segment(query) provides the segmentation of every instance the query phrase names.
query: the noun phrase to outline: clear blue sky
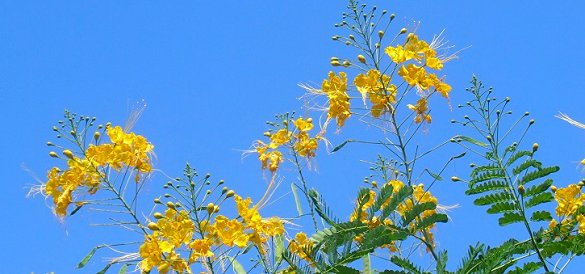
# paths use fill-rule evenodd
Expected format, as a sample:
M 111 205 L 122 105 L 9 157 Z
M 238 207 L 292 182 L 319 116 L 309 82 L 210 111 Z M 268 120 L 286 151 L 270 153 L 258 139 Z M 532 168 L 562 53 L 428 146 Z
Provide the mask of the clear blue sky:
M 0 229 L 3 237 L 2 273 L 73 273 L 75 265 L 91 248 L 107 239 L 126 239 L 123 233 L 107 233 L 108 229 L 88 227 L 95 213 L 83 212 L 60 224 L 41 197 L 25 198 L 28 188 L 36 182 L 29 170 L 42 180 L 56 162 L 48 157 L 45 142 L 54 138 L 51 128 L 66 109 L 123 125 L 136 101 L 145 99 L 148 107 L 134 129 L 154 143 L 158 159 L 157 167 L 173 177 L 179 175 L 186 160 L 203 173 L 210 172 L 242 194 L 258 200 L 265 186 L 258 162 L 252 157 L 241 160 L 241 152 L 266 130 L 265 122 L 276 114 L 300 109 L 302 101 L 296 100 L 305 92 L 296 85 L 302 82 L 319 84 L 330 69 L 330 56 L 355 56 L 355 52 L 331 41 L 330 37 L 338 32 L 334 27 L 346 5 L 344 1 L 1 1 L 0 6 L 0 116 L 4 120 L 1 138 L 1 164 L 7 175 L 4 179 L 3 224 Z M 576 182 L 585 174 L 576 165 L 585 155 L 585 133 L 553 117 L 559 110 L 585 122 L 583 84 L 585 55 L 583 29 L 585 4 L 577 1 L 490 1 L 381 1 L 378 6 L 397 14 L 395 26 L 421 21 L 418 34 L 427 40 L 444 29 L 448 41 L 458 49 L 465 48 L 459 58 L 446 66 L 447 80 L 454 88 L 451 96 L 453 106 L 468 100 L 464 91 L 473 73 L 495 88 L 499 97 L 510 96 L 516 113 L 531 111 L 537 123 L 527 142 L 539 141 L 541 147 L 540 157 L 547 164 L 561 165 L 555 184 L 560 186 Z M 505 238 L 506 227 L 503 234 L 492 234 L 498 222 L 464 196 L 465 186 L 444 182 L 435 186 L 433 192 L 443 204 L 460 204 L 459 208 L 451 212 L 452 222 L 439 227 L 437 233 L 440 248 L 449 250 L 452 264 L 456 263 L 469 245 L 481 239 L 494 244 Z M 349 214 L 353 198 L 364 177 L 369 174 L 368 166 L 358 160 L 374 160 L 377 152 L 355 148 L 331 155 L 319 150 L 317 161 L 318 172 L 310 175 L 310 180 L 343 216 Z M 422 141 L 434 144 L 460 131 L 448 122 L 464 114 L 441 103 L 436 104 L 433 121 Z M 295 215 L 289 194 L 265 210 L 263 214 Z M 452 165 L 445 175 L 468 176 L 467 158 Z M 166 180 L 162 175 L 155 175 L 147 190 L 155 194 Z M 296 176 L 287 174 L 279 194 L 285 195 Z M 339 142 L 358 130 L 345 129 L 332 141 Z M 80 273 L 99 270 L 103 263 L 97 260 Z M 576 260 L 575 265 L 585 266 L 583 258 Z

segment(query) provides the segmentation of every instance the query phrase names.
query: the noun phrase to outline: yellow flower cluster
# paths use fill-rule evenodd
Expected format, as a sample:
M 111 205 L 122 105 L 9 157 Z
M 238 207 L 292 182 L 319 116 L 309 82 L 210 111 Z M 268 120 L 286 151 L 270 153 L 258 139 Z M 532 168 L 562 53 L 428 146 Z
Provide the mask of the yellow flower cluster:
M 105 166 L 107 165 L 113 168 L 114 170 L 119 171 L 126 166 L 135 168 L 138 172 L 149 173 L 151 169 L 149 154 L 153 149 L 153 145 L 148 142 L 145 137 L 131 133 L 125 133 L 120 126 L 110 127 L 107 128 L 107 133 L 112 143 L 97 145 L 97 146 L 91 144 L 87 150 L 87 157 L 101 166 Z
M 367 72 L 367 75 L 363 74 L 359 74 L 354 80 L 354 84 L 361 94 L 364 101 L 364 103 L 367 96 L 372 104 L 371 111 L 372 116 L 376 118 L 389 111 L 389 105 L 396 103 L 396 97 L 397 89 L 395 85 L 390 83 L 390 77 L 386 75 L 382 75 L 378 70 L 372 69 Z
M 270 143 L 267 144 L 259 140 L 256 143 L 255 149 L 262 164 L 262 169 L 267 169 L 274 173 L 279 167 L 284 160 L 282 152 L 278 150 L 280 147 L 290 143 L 296 152 L 302 157 L 309 158 L 314 157 L 318 146 L 318 141 L 321 137 L 318 135 L 312 138 L 310 136 L 308 132 L 314 128 L 313 122 L 311 118 L 304 119 L 301 117 L 294 121 L 295 128 L 294 132 L 289 131 L 288 128 L 283 128 L 273 133 L 268 132 L 264 134 L 269 137 Z
M 86 192 L 93 195 L 99 188 L 101 180 L 106 175 L 100 170 L 108 165 L 118 171 L 125 166 L 132 167 L 141 172 L 148 173 L 151 169 L 148 153 L 152 151 L 153 147 L 143 136 L 123 132 L 120 127 L 108 127 L 107 132 L 112 142 L 111 144 L 103 144 L 98 146 L 90 145 L 84 153 L 85 158 L 76 157 L 70 150 L 64 150 L 63 153 L 69 159 L 67 162 L 68 170 L 62 171 L 56 167 L 52 168 L 48 174 L 48 179 L 43 187 L 45 195 L 51 196 L 55 207 L 55 213 L 59 216 L 64 217 L 67 212 L 67 208 L 73 201 L 73 193 L 81 187 L 86 188 Z M 57 155 L 53 151 L 51 155 Z
M 186 272 L 191 274 L 189 264 L 197 260 L 200 255 L 209 256 L 213 256 L 208 244 L 206 251 L 204 247 L 206 245 L 199 240 L 191 241 L 194 230 L 194 224 L 189 217 L 189 213 L 184 210 L 178 211 L 174 208 L 169 207 L 166 211 L 163 218 L 159 219 L 156 223 L 149 224 L 149 228 L 155 231 L 150 235 L 146 235 L 144 243 L 139 247 L 139 254 L 143 259 L 139 264 L 140 269 L 144 272 L 148 272 L 156 266 L 158 272 L 162 274 L 167 273 L 171 269 L 180 273 Z M 183 259 L 177 251 L 183 245 L 187 246 L 194 250 L 189 259 L 189 263 Z
M 347 91 L 347 76 L 344 72 L 340 72 L 338 77 L 334 72 L 330 71 L 328 75 L 329 79 L 325 79 L 322 83 L 322 92 L 326 94 L 328 98 L 329 102 L 328 119 L 336 119 L 337 125 L 339 128 L 343 126 L 346 120 L 351 116 L 350 107 L 349 97 Z
M 554 195 L 556 200 L 558 204 L 555 211 L 561 222 L 561 224 L 567 224 L 571 223 L 578 222 L 578 233 L 585 234 L 585 216 L 578 213 L 579 208 L 583 206 L 585 202 L 585 194 L 581 192 L 581 187 L 575 184 L 571 184 L 564 188 L 559 188 L 555 191 Z M 556 220 L 553 219 L 551 222 L 550 227 L 554 227 L 558 224 Z
M 100 182 L 100 177 L 104 175 L 98 170 L 94 164 L 86 159 L 82 159 L 75 157 L 71 157 L 73 158 L 67 161 L 68 169 L 63 171 L 56 167 L 52 168 L 48 174 L 48 180 L 44 186 L 44 193 L 52 198 L 55 207 L 54 211 L 58 216 L 63 217 L 66 215 L 68 206 L 73 202 L 73 192 L 77 190 L 81 187 L 86 187 L 88 194 L 94 194 L 98 189 Z

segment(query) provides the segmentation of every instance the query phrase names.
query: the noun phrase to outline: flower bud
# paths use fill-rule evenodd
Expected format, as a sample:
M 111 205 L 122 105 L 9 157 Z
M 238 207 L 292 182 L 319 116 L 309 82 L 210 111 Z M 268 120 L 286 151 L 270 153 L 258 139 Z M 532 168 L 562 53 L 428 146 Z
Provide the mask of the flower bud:
M 147 225 L 149 229 L 153 231 L 157 231 L 161 229 L 159 227 L 156 223 L 152 222 L 149 222 L 151 223 L 147 223 L 149 224 Z
M 395 14 L 391 14 L 390 16 L 390 20 L 393 20 L 395 18 Z
M 534 124 L 535 120 L 533 119 L 532 118 L 529 122 L 529 126 L 530 125 Z
M 233 190 L 229 190 L 226 194 L 226 198 L 227 198 L 231 197 L 235 195 L 235 192 Z
M 360 54 L 360 55 L 357 56 L 359 62 L 363 63 L 364 65 L 366 62 L 366 60 L 364 56 Z
M 162 204 L 162 203 L 159 198 L 156 198 L 153 200 L 155 204 Z
M 550 187 L 550 189 L 553 193 L 557 191 L 557 187 L 553 185 Z
M 331 65 L 334 66 L 340 66 L 341 64 L 339 61 L 335 60 L 336 61 L 331 61 Z
M 67 158 L 72 159 L 73 159 L 73 153 L 69 150 L 65 150 L 62 152 Z
M 170 202 L 166 202 L 168 203 L 166 204 L 168 208 L 175 209 L 175 204 L 173 202 L 169 201 Z
M 226 193 L 228 190 L 228 188 L 227 187 L 223 187 L 221 193 L 222 195 Z
M 456 182 L 460 181 L 462 180 L 458 177 L 454 176 L 452 178 L 451 176 L 451 181 Z
M 523 196 L 525 192 L 525 189 L 523 185 L 519 185 L 517 189 L 519 194 Z
M 54 144 L 53 143 L 49 141 L 49 142 L 46 143 L 47 146 L 54 146 Z
M 49 151 L 49 156 L 54 158 L 58 158 L 59 157 L 57 153 L 53 151 L 51 151 L 50 153 Z
M 216 206 L 212 203 L 209 203 L 206 208 L 208 214 L 210 215 L 214 212 L 214 208 Z
M 378 33 L 379 39 L 382 39 L 384 35 L 384 31 L 380 30 Z
M 214 208 L 214 213 L 215 213 L 219 212 L 220 208 L 219 206 L 215 205 Z
M 539 146 L 539 144 L 538 143 L 534 143 L 532 147 L 532 151 L 535 152 L 538 150 Z
M 352 64 L 348 61 L 346 59 L 342 64 L 343 66 L 347 68 L 348 67 Z
M 348 35 L 349 39 L 354 40 L 355 42 L 355 38 L 354 35 L 349 35 L 349 37 Z
M 153 214 L 154 218 L 159 219 L 164 218 L 163 214 L 160 213 L 160 212 L 156 212 Z
M 71 130 L 70 133 L 70 135 L 75 136 L 76 136 L 76 132 L 73 130 Z
M 400 34 L 403 34 L 407 32 L 407 29 L 406 28 L 402 28 L 400 31 Z
M 95 141 L 97 141 L 99 139 L 100 135 L 100 134 L 97 130 L 95 133 L 94 131 L 94 136 L 93 136 Z
M 379 49 L 380 47 L 380 43 L 376 43 L 375 45 L 376 49 Z
M 377 186 L 377 182 L 376 181 L 372 181 L 371 185 L 372 185 L 373 188 L 376 188 Z

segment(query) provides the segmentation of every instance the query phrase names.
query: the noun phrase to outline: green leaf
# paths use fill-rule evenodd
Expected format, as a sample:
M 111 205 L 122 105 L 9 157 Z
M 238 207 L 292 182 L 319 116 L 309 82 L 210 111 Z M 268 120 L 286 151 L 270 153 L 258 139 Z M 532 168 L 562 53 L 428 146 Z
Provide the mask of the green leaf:
M 339 223 L 339 219 L 332 214 L 330 209 L 327 205 L 324 200 L 318 193 L 316 190 L 313 189 L 309 191 L 309 196 L 313 203 L 314 208 L 318 215 L 330 225 L 332 226 L 338 223 Z
M 348 143 L 352 141 L 353 140 L 347 140 L 345 141 L 339 145 L 334 148 L 331 152 L 332 153 L 336 152 L 342 148 Z
M 503 181 L 495 180 L 491 181 L 487 181 L 487 182 L 471 186 L 469 188 L 465 193 L 467 195 L 473 195 L 495 190 L 507 189 L 508 185 Z
M 499 169 L 495 169 L 497 170 L 488 171 L 480 173 L 476 176 L 471 179 L 469 183 L 472 186 L 478 183 L 488 181 L 500 179 L 506 179 L 507 177 L 504 170 Z
M 517 213 L 513 213 L 507 212 L 508 213 L 504 213 L 504 215 L 498 219 L 500 227 L 501 226 L 505 226 L 514 223 L 518 222 L 522 222 L 524 220 L 522 216 L 521 215 Z
M 524 194 L 524 198 L 533 196 L 537 194 L 539 194 L 550 189 L 551 184 L 552 186 L 553 180 L 551 179 L 547 179 L 542 183 L 531 187 L 527 189 L 526 190 Z
M 77 268 L 79 269 L 84 267 L 92 258 L 97 251 L 97 250 L 101 248 L 103 246 L 98 246 L 94 248 L 78 263 Z
M 126 274 L 127 272 L 128 264 L 123 264 L 118 273 L 119 274 Z
M 487 211 L 487 213 L 492 214 L 502 213 L 507 212 L 512 212 L 516 210 L 516 208 L 515 203 L 505 202 L 500 202 L 492 205 Z
M 396 256 L 392 256 L 390 259 L 391 262 L 400 267 L 404 269 L 409 273 L 418 274 L 422 274 L 431 273 L 429 272 L 423 272 L 420 268 L 415 266 L 414 263 L 409 260 L 408 259 Z
M 532 156 L 533 154 L 533 152 L 532 151 L 520 150 L 510 156 L 510 157 L 506 163 L 506 167 L 510 167 L 514 162 L 523 157 L 528 156 Z
M 283 259 L 284 245 L 283 235 L 281 234 L 274 236 L 273 239 L 275 251 L 275 262 L 277 266 L 282 260 Z
M 371 262 L 369 254 L 368 254 L 363 257 L 363 274 L 372 274 L 371 267 Z
M 381 188 L 376 197 L 374 202 L 370 208 L 369 210 L 370 212 L 370 216 L 373 216 L 382 206 L 383 205 L 390 200 L 393 194 L 393 188 L 391 184 L 386 184 L 381 187 Z M 382 221 L 384 220 L 379 220 Z
M 455 140 L 459 141 L 463 141 L 482 147 L 487 147 L 487 144 L 474 139 L 473 138 L 461 135 L 458 135 L 454 137 Z
M 103 269 L 96 273 L 97 274 L 105 274 L 112 265 L 113 264 L 107 264 Z
M 560 169 L 558 166 L 551 166 L 553 167 L 549 167 L 541 168 L 541 169 L 530 172 L 529 172 L 521 178 L 518 182 L 518 184 L 522 184 L 523 185 L 540 178 L 542 178 L 556 172 Z
M 503 202 L 514 202 L 514 196 L 511 194 L 507 192 L 497 192 L 495 193 L 491 193 L 484 196 L 478 198 L 474 200 L 474 204 L 480 206 L 498 203 Z
M 521 267 L 523 268 L 517 267 L 513 270 L 509 272 L 507 273 L 509 274 L 524 274 L 533 273 L 538 270 L 542 267 L 542 263 L 540 262 L 527 262 Z
M 438 213 L 439 214 L 434 214 L 425 218 L 424 218 L 419 222 L 416 225 L 416 229 L 417 231 L 431 226 L 438 222 L 443 223 L 449 222 L 448 221 L 448 217 L 446 214 Z
M 413 193 L 413 189 L 410 187 L 404 186 L 406 187 L 403 187 L 397 192 L 393 194 L 391 199 L 389 203 L 384 208 L 381 215 L 381 220 L 385 220 L 390 214 L 396 210 L 397 206 Z
M 425 171 L 433 178 L 437 181 L 443 181 L 443 178 L 439 175 L 432 172 L 428 169 L 423 170 Z
M 426 202 L 419 204 L 415 204 L 409 211 L 405 212 L 404 216 L 402 219 L 402 226 L 407 226 L 411 222 L 417 217 L 421 215 L 424 211 L 428 210 L 432 210 L 436 209 L 436 204 L 432 202 Z
M 333 273 L 344 274 L 358 274 L 360 273 L 359 270 L 351 268 L 346 266 L 340 265 L 338 265 L 331 269 L 331 270 Z
M 298 195 L 296 188 L 296 185 L 293 183 L 291 183 L 291 188 L 293 195 L 296 206 L 297 211 L 299 216 L 302 216 L 303 214 L 302 208 Z
M 245 274 L 247 273 L 243 266 L 233 257 L 230 256 L 226 256 L 230 261 L 231 262 L 233 271 L 238 274 Z
M 533 221 L 548 221 L 552 220 L 552 216 L 550 212 L 546 211 L 537 211 L 533 212 L 531 217 L 530 220 Z
M 487 164 L 489 165 L 482 166 L 478 166 L 473 169 L 471 173 L 470 177 L 475 177 L 480 173 L 488 171 L 493 171 L 500 170 L 502 169 L 498 166 L 494 164 Z
M 548 192 L 542 192 L 542 193 L 535 195 L 529 200 L 524 204 L 526 208 L 530 208 L 540 204 L 546 203 L 550 202 L 554 200 L 554 197 L 552 193 Z
M 518 166 L 512 169 L 513 175 L 516 176 L 531 167 L 537 168 L 541 168 L 542 164 L 538 161 L 534 159 L 527 159 L 527 160 Z
M 455 156 L 451 157 L 451 159 L 456 159 L 461 158 L 466 155 L 466 152 L 462 152 L 462 153 Z

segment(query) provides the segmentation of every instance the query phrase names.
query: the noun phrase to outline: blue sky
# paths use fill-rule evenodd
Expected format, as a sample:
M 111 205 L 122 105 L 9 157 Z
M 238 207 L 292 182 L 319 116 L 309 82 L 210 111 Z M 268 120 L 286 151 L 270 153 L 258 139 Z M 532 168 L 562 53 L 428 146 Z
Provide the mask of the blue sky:
M 330 40 L 331 35 L 343 34 L 333 27 L 346 5 L 345 1 L 146 1 L 2 1 L 0 5 L 0 114 L 4 120 L 1 140 L 3 156 L 0 161 L 8 177 L 4 179 L 5 195 L 1 202 L 4 209 L 4 254 L 0 259 L 5 273 L 72 273 L 76 264 L 92 247 L 109 239 L 125 239 L 122 233 L 113 235 L 102 228 L 89 227 L 95 213 L 79 214 L 60 224 L 41 197 L 26 198 L 26 193 L 37 177 L 44 181 L 48 169 L 57 163 L 48 157 L 47 141 L 55 139 L 51 127 L 61 118 L 64 109 L 96 117 L 103 122 L 124 123 L 136 102 L 144 99 L 149 105 L 134 129 L 153 143 L 158 157 L 157 168 L 174 177 L 179 175 L 186 161 L 203 173 L 210 172 L 243 195 L 259 200 L 265 184 L 259 164 L 252 156 L 242 160 L 241 153 L 267 129 L 263 121 L 271 120 L 275 114 L 296 110 L 304 114 L 300 83 L 319 85 L 331 68 L 328 61 L 331 56 L 351 57 L 358 53 Z M 554 177 L 558 186 L 576 182 L 584 176 L 577 163 L 585 157 L 585 133 L 553 117 L 561 110 L 579 121 L 585 121 L 582 109 L 585 53 L 582 49 L 585 3 L 514 1 L 402 1 L 377 2 L 378 6 L 396 14 L 395 29 L 421 22 L 418 33 L 425 40 L 442 31 L 451 45 L 462 50 L 460 58 L 446 65 L 447 81 L 452 85 L 451 104 L 455 106 L 469 99 L 464 91 L 473 73 L 494 89 L 498 97 L 512 97 L 512 109 L 520 113 L 530 111 L 537 122 L 526 143 L 540 142 L 540 158 L 547 164 L 558 164 L 562 169 Z M 453 264 L 465 253 L 468 245 L 480 240 L 497 244 L 511 228 L 502 229 L 502 234 L 492 234 L 498 221 L 472 205 L 472 200 L 464 196 L 465 186 L 444 182 L 434 186 L 433 192 L 443 204 L 459 204 L 459 208 L 451 212 L 452 222 L 440 227 L 437 233 L 440 247 L 449 250 Z M 311 181 L 342 215 L 349 214 L 352 200 L 365 175 L 369 175 L 368 166 L 359 160 L 374 161 L 377 151 L 356 146 L 331 156 L 321 149 L 316 160 L 318 171 L 308 175 Z M 433 144 L 458 133 L 461 129 L 448 122 L 464 114 L 455 108 L 451 112 L 444 101 L 436 100 L 433 123 L 420 141 Z M 262 214 L 295 215 L 288 185 L 297 178 L 292 173 L 285 176 L 279 195 L 285 195 Z M 463 159 L 450 167 L 445 175 L 467 176 L 469 159 Z M 331 139 L 338 143 L 361 132 L 356 121 Z M 166 177 L 156 173 L 147 190 L 157 194 Z M 97 271 L 103 263 L 97 260 L 87 267 Z M 574 267 L 585 265 L 584 259 L 576 259 Z M 448 147 L 447 152 L 460 152 L 457 147 Z

